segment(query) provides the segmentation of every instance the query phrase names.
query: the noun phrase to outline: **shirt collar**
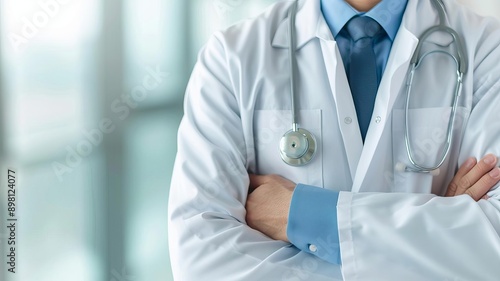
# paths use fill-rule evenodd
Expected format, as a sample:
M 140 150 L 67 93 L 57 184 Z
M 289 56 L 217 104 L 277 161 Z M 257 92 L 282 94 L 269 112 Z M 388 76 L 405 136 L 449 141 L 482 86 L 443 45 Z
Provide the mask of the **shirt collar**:
M 384 29 L 391 40 L 393 41 L 396 35 L 402 20 L 402 19 L 408 0 L 383 0 L 368 12 L 364 13 L 358 11 L 343 0 L 321 0 L 321 9 L 327 23 L 334 37 L 336 37 L 348 21 L 353 17 L 357 15 L 362 15 L 370 17 L 378 22 Z

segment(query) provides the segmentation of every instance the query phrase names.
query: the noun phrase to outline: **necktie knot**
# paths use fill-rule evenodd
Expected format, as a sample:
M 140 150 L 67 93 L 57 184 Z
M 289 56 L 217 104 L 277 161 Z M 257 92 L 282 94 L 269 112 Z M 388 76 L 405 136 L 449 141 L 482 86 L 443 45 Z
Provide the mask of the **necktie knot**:
M 361 39 L 366 38 L 373 38 L 379 35 L 383 30 L 380 25 L 376 21 L 369 17 L 362 17 L 358 16 L 353 18 L 348 22 L 346 27 L 349 34 L 353 40 L 355 42 Z

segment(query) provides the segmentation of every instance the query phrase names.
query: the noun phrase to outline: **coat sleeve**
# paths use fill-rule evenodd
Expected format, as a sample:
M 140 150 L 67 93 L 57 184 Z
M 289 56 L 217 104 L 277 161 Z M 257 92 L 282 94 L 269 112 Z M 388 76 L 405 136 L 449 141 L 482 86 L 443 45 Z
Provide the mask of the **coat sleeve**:
M 500 192 L 496 186 L 489 193 L 490 199 L 476 202 L 467 195 L 446 198 L 423 194 L 358 194 L 342 192 L 339 196 L 338 210 L 339 232 L 343 270 L 345 280 L 402 280 L 402 276 L 406 280 L 498 280 L 500 273 Z M 472 110 L 464 133 L 459 156 L 459 163 L 463 163 L 467 157 L 474 156 L 480 158 L 490 152 L 500 157 L 500 67 L 498 63 L 500 56 L 499 40 L 500 32 L 497 24 L 483 26 L 482 38 L 477 38 L 479 47 L 468 46 L 472 60 L 469 75 L 473 75 L 470 91 L 474 93 L 471 97 Z M 475 36 L 471 32 L 469 39 Z
M 169 202 L 169 244 L 172 268 L 176 280 L 319 280 L 342 280 L 340 267 L 299 251 L 288 243 L 273 240 L 247 226 L 245 219 L 245 204 L 247 197 L 249 181 L 247 171 L 247 153 L 240 112 L 225 54 L 224 48 L 217 36 L 213 36 L 201 52 L 188 86 L 185 101 L 185 114 L 181 123 L 178 135 L 178 149 L 171 186 Z

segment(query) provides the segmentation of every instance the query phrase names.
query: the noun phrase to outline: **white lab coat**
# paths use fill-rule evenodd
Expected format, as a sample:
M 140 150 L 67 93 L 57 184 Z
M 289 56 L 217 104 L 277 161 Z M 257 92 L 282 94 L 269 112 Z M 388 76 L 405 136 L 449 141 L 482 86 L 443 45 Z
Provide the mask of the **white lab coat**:
M 318 0 L 301 0 L 297 17 L 299 116 L 300 125 L 314 133 L 319 144 L 316 158 L 305 167 L 291 167 L 282 162 L 278 149 L 280 137 L 291 127 L 291 112 L 287 28 L 287 11 L 291 1 L 276 3 L 262 15 L 215 34 L 201 52 L 187 90 L 184 115 L 179 132 L 179 144 L 169 202 L 169 240 L 173 272 L 177 280 L 500 280 L 500 192 L 494 188 L 489 194 L 492 199 L 476 202 L 468 196 L 441 198 L 458 167 L 469 156 L 481 157 L 488 153 L 500 154 L 500 26 L 497 21 L 477 16 L 452 0 L 445 0 L 448 24 L 464 37 L 469 65 L 459 106 L 450 154 L 437 177 L 426 174 L 397 172 L 394 165 L 399 162 L 408 163 L 403 137 L 404 123 L 405 78 L 411 56 L 423 31 L 438 22 L 438 15 L 430 0 L 409 0 L 402 24 L 395 39 L 387 66 L 380 85 L 366 141 L 363 145 L 345 72 L 336 43 L 321 13 Z M 278 174 L 297 182 L 341 191 L 338 204 L 338 222 L 343 266 L 330 264 L 287 243 L 273 240 L 247 226 L 245 222 L 245 205 L 249 182 L 247 172 L 263 174 Z M 415 98 L 410 111 L 412 139 L 418 159 L 430 165 L 441 149 L 450 110 L 454 71 L 447 62 L 438 58 L 428 60 L 421 73 L 423 82 L 415 82 Z M 426 47 L 436 44 L 446 45 L 446 39 L 432 37 Z M 425 85 L 437 91 L 422 98 Z M 324 241 L 318 247 L 328 247 L 328 241 Z

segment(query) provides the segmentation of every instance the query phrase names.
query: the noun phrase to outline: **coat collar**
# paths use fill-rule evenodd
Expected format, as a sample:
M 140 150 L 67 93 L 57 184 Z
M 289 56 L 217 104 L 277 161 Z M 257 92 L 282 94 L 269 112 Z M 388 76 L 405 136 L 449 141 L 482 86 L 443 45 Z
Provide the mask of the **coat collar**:
M 316 37 L 325 40 L 334 40 L 331 32 L 322 14 L 320 4 L 320 0 L 299 0 L 299 6 L 296 19 L 297 45 L 297 49 L 301 48 L 308 42 Z M 437 13 L 429 0 L 424 1 L 412 0 L 408 0 L 408 4 L 400 28 L 405 28 L 418 38 L 423 32 L 427 28 L 438 23 Z M 272 41 L 272 46 L 279 48 L 288 48 L 288 30 L 289 20 L 287 15 L 279 24 Z M 434 16 L 421 17 L 422 13 L 430 14 Z M 289 8 L 294 2 L 290 1 Z
M 296 18 L 297 48 L 298 50 L 311 40 L 317 37 L 328 39 L 333 39 L 333 38 L 323 17 L 320 8 L 320 0 L 300 0 Z M 272 47 L 283 48 L 288 48 L 289 44 L 288 34 L 289 22 L 288 15 L 279 25 L 274 36 L 272 43 Z M 294 3 L 291 0 L 289 7 Z

